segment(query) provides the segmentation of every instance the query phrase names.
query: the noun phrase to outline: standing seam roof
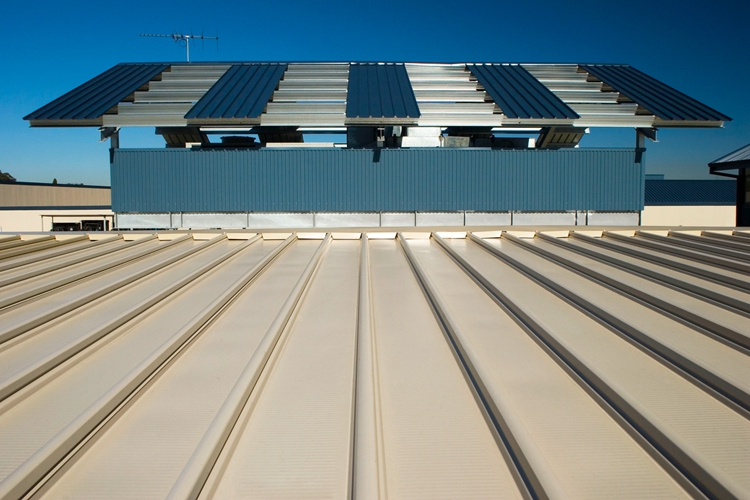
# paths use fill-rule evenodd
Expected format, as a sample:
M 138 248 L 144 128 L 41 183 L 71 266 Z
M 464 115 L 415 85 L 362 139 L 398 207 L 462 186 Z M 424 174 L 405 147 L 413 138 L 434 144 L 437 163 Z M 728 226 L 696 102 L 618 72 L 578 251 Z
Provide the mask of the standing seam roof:
M 628 65 L 580 65 L 579 67 L 626 96 L 663 120 L 698 120 L 731 121 L 729 117 L 709 107 Z
M 284 63 L 250 63 L 233 65 L 189 111 L 185 116 L 186 119 L 199 118 L 205 119 L 236 118 L 256 118 L 260 116 L 288 65 Z
M 445 226 L 436 232 L 247 233 L 183 232 L 0 237 L 0 485 L 0 498 L 434 498 L 747 498 L 750 494 L 747 458 L 750 447 L 750 334 L 750 233 L 622 232 L 565 231 L 464 233 Z
M 350 63 L 349 73 L 346 114 L 346 118 L 418 118 L 421 114 L 404 64 Z
M 30 120 L 96 119 L 170 66 L 166 64 L 119 64 L 23 118 Z
M 467 67 L 490 95 L 505 115 L 511 118 L 548 118 L 571 119 L 579 118 L 578 114 L 569 107 L 520 65 L 492 64 L 467 64 Z
M 715 165 L 719 165 L 723 166 L 726 164 L 742 164 L 750 162 L 750 143 L 710 163 L 711 166 Z

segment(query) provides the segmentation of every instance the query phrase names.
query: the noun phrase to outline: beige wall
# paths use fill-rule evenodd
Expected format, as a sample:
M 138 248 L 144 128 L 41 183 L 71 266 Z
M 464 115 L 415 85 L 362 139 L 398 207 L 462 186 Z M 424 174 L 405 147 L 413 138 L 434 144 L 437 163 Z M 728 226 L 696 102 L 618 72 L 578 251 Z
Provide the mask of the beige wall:
M 28 185 L 12 183 L 0 184 L 0 207 L 32 207 L 36 206 L 43 207 L 86 206 L 111 206 L 111 188 L 76 187 L 53 185 Z
M 734 227 L 736 222 L 736 206 L 646 206 L 641 215 L 641 226 L 721 226 Z
M 79 222 L 82 220 L 101 220 L 106 217 L 110 222 L 110 228 L 113 228 L 113 212 L 107 209 L 81 210 L 35 210 L 0 210 L 0 232 L 25 232 L 50 231 L 52 227 L 52 222 Z

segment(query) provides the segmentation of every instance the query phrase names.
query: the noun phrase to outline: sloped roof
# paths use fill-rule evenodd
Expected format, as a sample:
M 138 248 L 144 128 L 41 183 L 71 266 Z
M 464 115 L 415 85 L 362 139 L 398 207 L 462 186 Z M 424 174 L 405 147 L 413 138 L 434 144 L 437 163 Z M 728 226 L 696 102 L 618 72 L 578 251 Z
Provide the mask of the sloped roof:
M 210 63 L 122 63 L 25 117 L 34 126 L 197 126 L 246 124 L 256 126 L 341 127 L 358 124 L 364 119 L 373 125 L 397 124 L 435 126 L 607 126 L 640 127 L 721 126 L 728 117 L 627 65 L 468 63 L 432 63 L 334 62 L 318 63 L 214 62 Z
M 487 91 L 492 98 L 503 110 L 506 115 L 512 118 L 580 118 L 578 115 L 520 65 L 490 65 L 471 64 L 466 66 Z
M 580 65 L 582 69 L 605 83 L 665 121 L 686 120 L 729 121 L 729 117 L 676 90 L 628 65 L 603 65 Z
M 168 68 L 168 64 L 119 64 L 23 118 L 27 120 L 90 120 L 99 118 L 113 107 Z
M 5 235 L 0 240 L 0 496 L 13 499 L 31 491 L 44 498 L 153 498 L 336 497 L 375 498 L 564 497 L 581 499 L 709 496 L 748 497 L 747 457 L 750 444 L 750 334 L 750 233 L 583 231 L 532 232 L 526 232 L 344 233 L 105 233 L 93 236 Z
M 405 118 L 417 118 L 421 115 L 404 64 L 351 63 L 349 67 L 346 114 L 347 118 L 372 119 Z
M 211 119 L 251 119 L 259 117 L 286 69 L 286 64 L 274 64 L 250 63 L 248 64 L 234 64 L 227 71 L 196 104 L 184 117 L 190 119 L 194 118 Z
M 731 169 L 750 165 L 750 144 L 748 144 L 708 164 L 711 168 L 716 170 Z

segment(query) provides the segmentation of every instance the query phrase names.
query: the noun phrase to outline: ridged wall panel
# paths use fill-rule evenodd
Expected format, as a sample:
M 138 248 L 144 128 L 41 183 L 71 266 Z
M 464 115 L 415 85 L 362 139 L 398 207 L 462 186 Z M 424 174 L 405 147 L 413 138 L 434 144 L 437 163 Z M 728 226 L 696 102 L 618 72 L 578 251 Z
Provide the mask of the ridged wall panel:
M 448 211 L 465 210 L 488 211 L 552 211 L 569 210 L 634 211 L 643 209 L 643 169 L 641 163 L 635 163 L 635 153 L 632 149 L 537 150 L 512 151 L 451 149 L 373 150 L 324 149 L 254 150 L 186 150 L 120 149 L 115 151 L 111 168 L 113 211 L 118 212 L 313 212 Z

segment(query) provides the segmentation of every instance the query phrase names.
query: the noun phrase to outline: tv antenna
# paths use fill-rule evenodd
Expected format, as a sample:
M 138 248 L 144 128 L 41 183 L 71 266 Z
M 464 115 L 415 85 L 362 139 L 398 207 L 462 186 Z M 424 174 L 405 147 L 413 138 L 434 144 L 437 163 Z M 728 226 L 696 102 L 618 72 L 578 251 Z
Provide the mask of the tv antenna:
M 207 39 L 217 41 L 217 51 L 218 49 L 218 44 L 219 36 L 214 37 L 210 36 L 188 34 L 184 34 L 177 32 L 170 34 L 139 34 L 143 37 L 149 37 L 172 38 L 177 44 L 186 48 L 186 61 L 190 63 L 190 40 L 199 40 L 203 41 Z

